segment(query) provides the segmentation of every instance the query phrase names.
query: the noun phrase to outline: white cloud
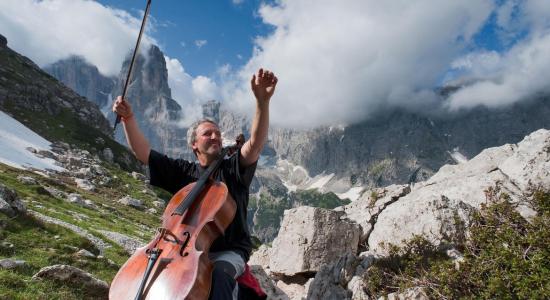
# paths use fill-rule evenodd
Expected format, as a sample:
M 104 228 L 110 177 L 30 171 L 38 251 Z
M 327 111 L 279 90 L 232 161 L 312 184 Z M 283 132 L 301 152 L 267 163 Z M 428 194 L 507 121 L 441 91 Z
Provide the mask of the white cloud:
M 1 0 L 0 5 L 0 27 L 3 35 L 7 37 L 10 47 L 19 52 L 28 56 L 41 67 L 72 55 L 79 55 L 84 57 L 91 63 L 97 66 L 101 73 L 108 75 L 117 75 L 120 70 L 122 62 L 127 54 L 133 49 L 141 23 L 141 19 L 136 18 L 124 11 L 106 7 L 94 1 L 58 0 L 46 0 L 42 1 L 28 0 Z M 146 44 L 154 41 L 146 35 L 142 39 L 142 43 Z M 143 44 L 141 49 L 147 48 Z
M 196 47 L 200 49 L 201 48 L 207 44 L 207 40 L 195 40 L 195 43 Z
M 347 123 L 361 120 L 380 108 L 388 106 L 416 106 L 429 103 L 435 99 L 432 90 L 453 61 L 469 45 L 473 35 L 479 30 L 494 9 L 493 1 L 487 0 L 454 1 L 406 0 L 385 1 L 363 0 L 352 1 L 312 0 L 279 0 L 276 4 L 263 6 L 259 12 L 264 22 L 274 26 L 274 32 L 270 35 L 256 40 L 253 56 L 239 73 L 235 81 L 226 82 L 223 88 L 224 95 L 233 101 L 237 107 L 248 112 L 253 111 L 254 102 L 249 87 L 250 77 L 259 66 L 273 70 L 279 76 L 279 84 L 271 106 L 271 116 L 274 124 L 299 127 L 335 123 Z
M 203 76 L 198 76 L 194 78 L 186 72 L 179 60 L 165 56 L 167 70 L 168 72 L 168 83 L 171 89 L 172 97 L 182 107 L 183 113 L 183 118 L 180 122 L 180 125 L 184 126 L 188 126 L 195 121 L 202 117 L 202 112 L 201 105 L 207 101 L 213 99 L 219 100 L 218 86 L 210 78 Z
M 469 108 L 479 105 L 484 105 L 488 107 L 496 107 L 511 104 L 525 99 L 540 92 L 550 92 L 548 81 L 550 77 L 550 33 L 534 35 L 524 42 L 517 45 L 503 55 L 494 55 L 493 59 L 486 60 L 483 53 L 470 55 L 470 60 L 477 63 L 466 64 L 461 67 L 468 69 L 467 76 L 475 75 L 477 81 L 453 94 L 447 99 L 446 106 L 451 110 L 457 110 L 463 108 Z

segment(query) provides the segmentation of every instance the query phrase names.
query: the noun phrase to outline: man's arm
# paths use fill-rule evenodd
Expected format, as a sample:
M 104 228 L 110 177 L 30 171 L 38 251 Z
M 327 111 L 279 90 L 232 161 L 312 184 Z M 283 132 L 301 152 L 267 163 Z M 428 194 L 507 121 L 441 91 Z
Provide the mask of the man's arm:
M 119 96 L 116 100 L 113 106 L 113 112 L 114 112 L 121 116 L 122 121 L 127 141 L 131 149 L 138 160 L 145 164 L 148 164 L 150 149 L 151 149 L 149 143 L 142 133 L 139 128 L 136 120 L 132 112 L 130 104 Z
M 256 111 L 252 123 L 250 139 L 241 147 L 241 158 L 240 163 L 241 167 L 246 167 L 256 162 L 259 158 L 260 154 L 267 139 L 269 124 L 269 103 L 275 89 L 278 79 L 273 73 L 267 70 L 259 69 L 256 75 L 255 73 L 251 80 L 251 88 L 256 99 Z

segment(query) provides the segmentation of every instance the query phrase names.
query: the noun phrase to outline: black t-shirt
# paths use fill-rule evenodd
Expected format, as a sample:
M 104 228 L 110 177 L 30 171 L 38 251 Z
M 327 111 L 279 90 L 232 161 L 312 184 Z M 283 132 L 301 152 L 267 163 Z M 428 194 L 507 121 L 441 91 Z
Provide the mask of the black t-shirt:
M 210 252 L 229 250 L 235 251 L 241 255 L 245 262 L 248 261 L 252 247 L 250 236 L 247 223 L 247 209 L 249 198 L 249 187 L 254 175 L 257 162 L 243 169 L 238 162 L 241 157 L 240 150 L 227 158 L 225 158 L 218 170 L 214 173 L 214 178 L 223 182 L 227 185 L 230 194 L 237 204 L 236 214 L 232 222 L 228 227 L 223 235 L 216 239 L 210 247 Z M 197 181 L 200 176 L 206 169 L 200 166 L 200 164 L 181 159 L 173 159 L 168 157 L 153 150 L 152 149 L 149 156 L 150 184 L 162 188 L 174 194 L 182 188 L 190 183 Z

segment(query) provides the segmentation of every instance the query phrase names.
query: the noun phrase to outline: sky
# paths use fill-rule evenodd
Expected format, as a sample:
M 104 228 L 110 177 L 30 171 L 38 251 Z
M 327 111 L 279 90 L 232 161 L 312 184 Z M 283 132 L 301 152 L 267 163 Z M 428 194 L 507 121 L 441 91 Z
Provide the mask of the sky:
M 438 110 L 452 112 L 470 109 L 479 105 L 495 108 L 512 104 L 549 91 L 550 65 L 550 0 L 389 0 L 385 1 L 371 0 L 153 0 L 144 45 L 151 43 L 158 45 L 165 54 L 172 96 L 192 115 L 190 108 L 211 99 L 218 99 L 225 105 L 249 116 L 253 114 L 255 102 L 249 88 L 251 76 L 260 66 L 271 70 L 279 77 L 276 93 L 271 102 L 271 124 L 284 127 L 309 127 L 323 125 L 343 125 L 360 121 L 388 108 L 401 107 L 418 111 Z M 83 0 L 1 0 L 0 5 L 0 33 L 7 37 L 11 48 L 31 58 L 41 67 L 71 55 L 81 55 L 107 75 L 117 75 L 125 55 L 134 46 L 146 1 L 126 0 L 87 1 Z M 435 90 L 446 85 L 461 85 L 465 87 L 445 99 L 441 99 Z

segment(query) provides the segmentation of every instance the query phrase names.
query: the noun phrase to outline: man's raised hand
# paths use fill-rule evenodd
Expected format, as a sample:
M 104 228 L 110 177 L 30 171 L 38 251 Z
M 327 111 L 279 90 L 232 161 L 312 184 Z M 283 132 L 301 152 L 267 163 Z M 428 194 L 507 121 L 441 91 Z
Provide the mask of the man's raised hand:
M 251 87 L 254 94 L 256 98 L 260 103 L 269 101 L 273 94 L 278 80 L 276 76 L 271 71 L 260 68 L 257 73 L 252 76 L 251 83 Z

